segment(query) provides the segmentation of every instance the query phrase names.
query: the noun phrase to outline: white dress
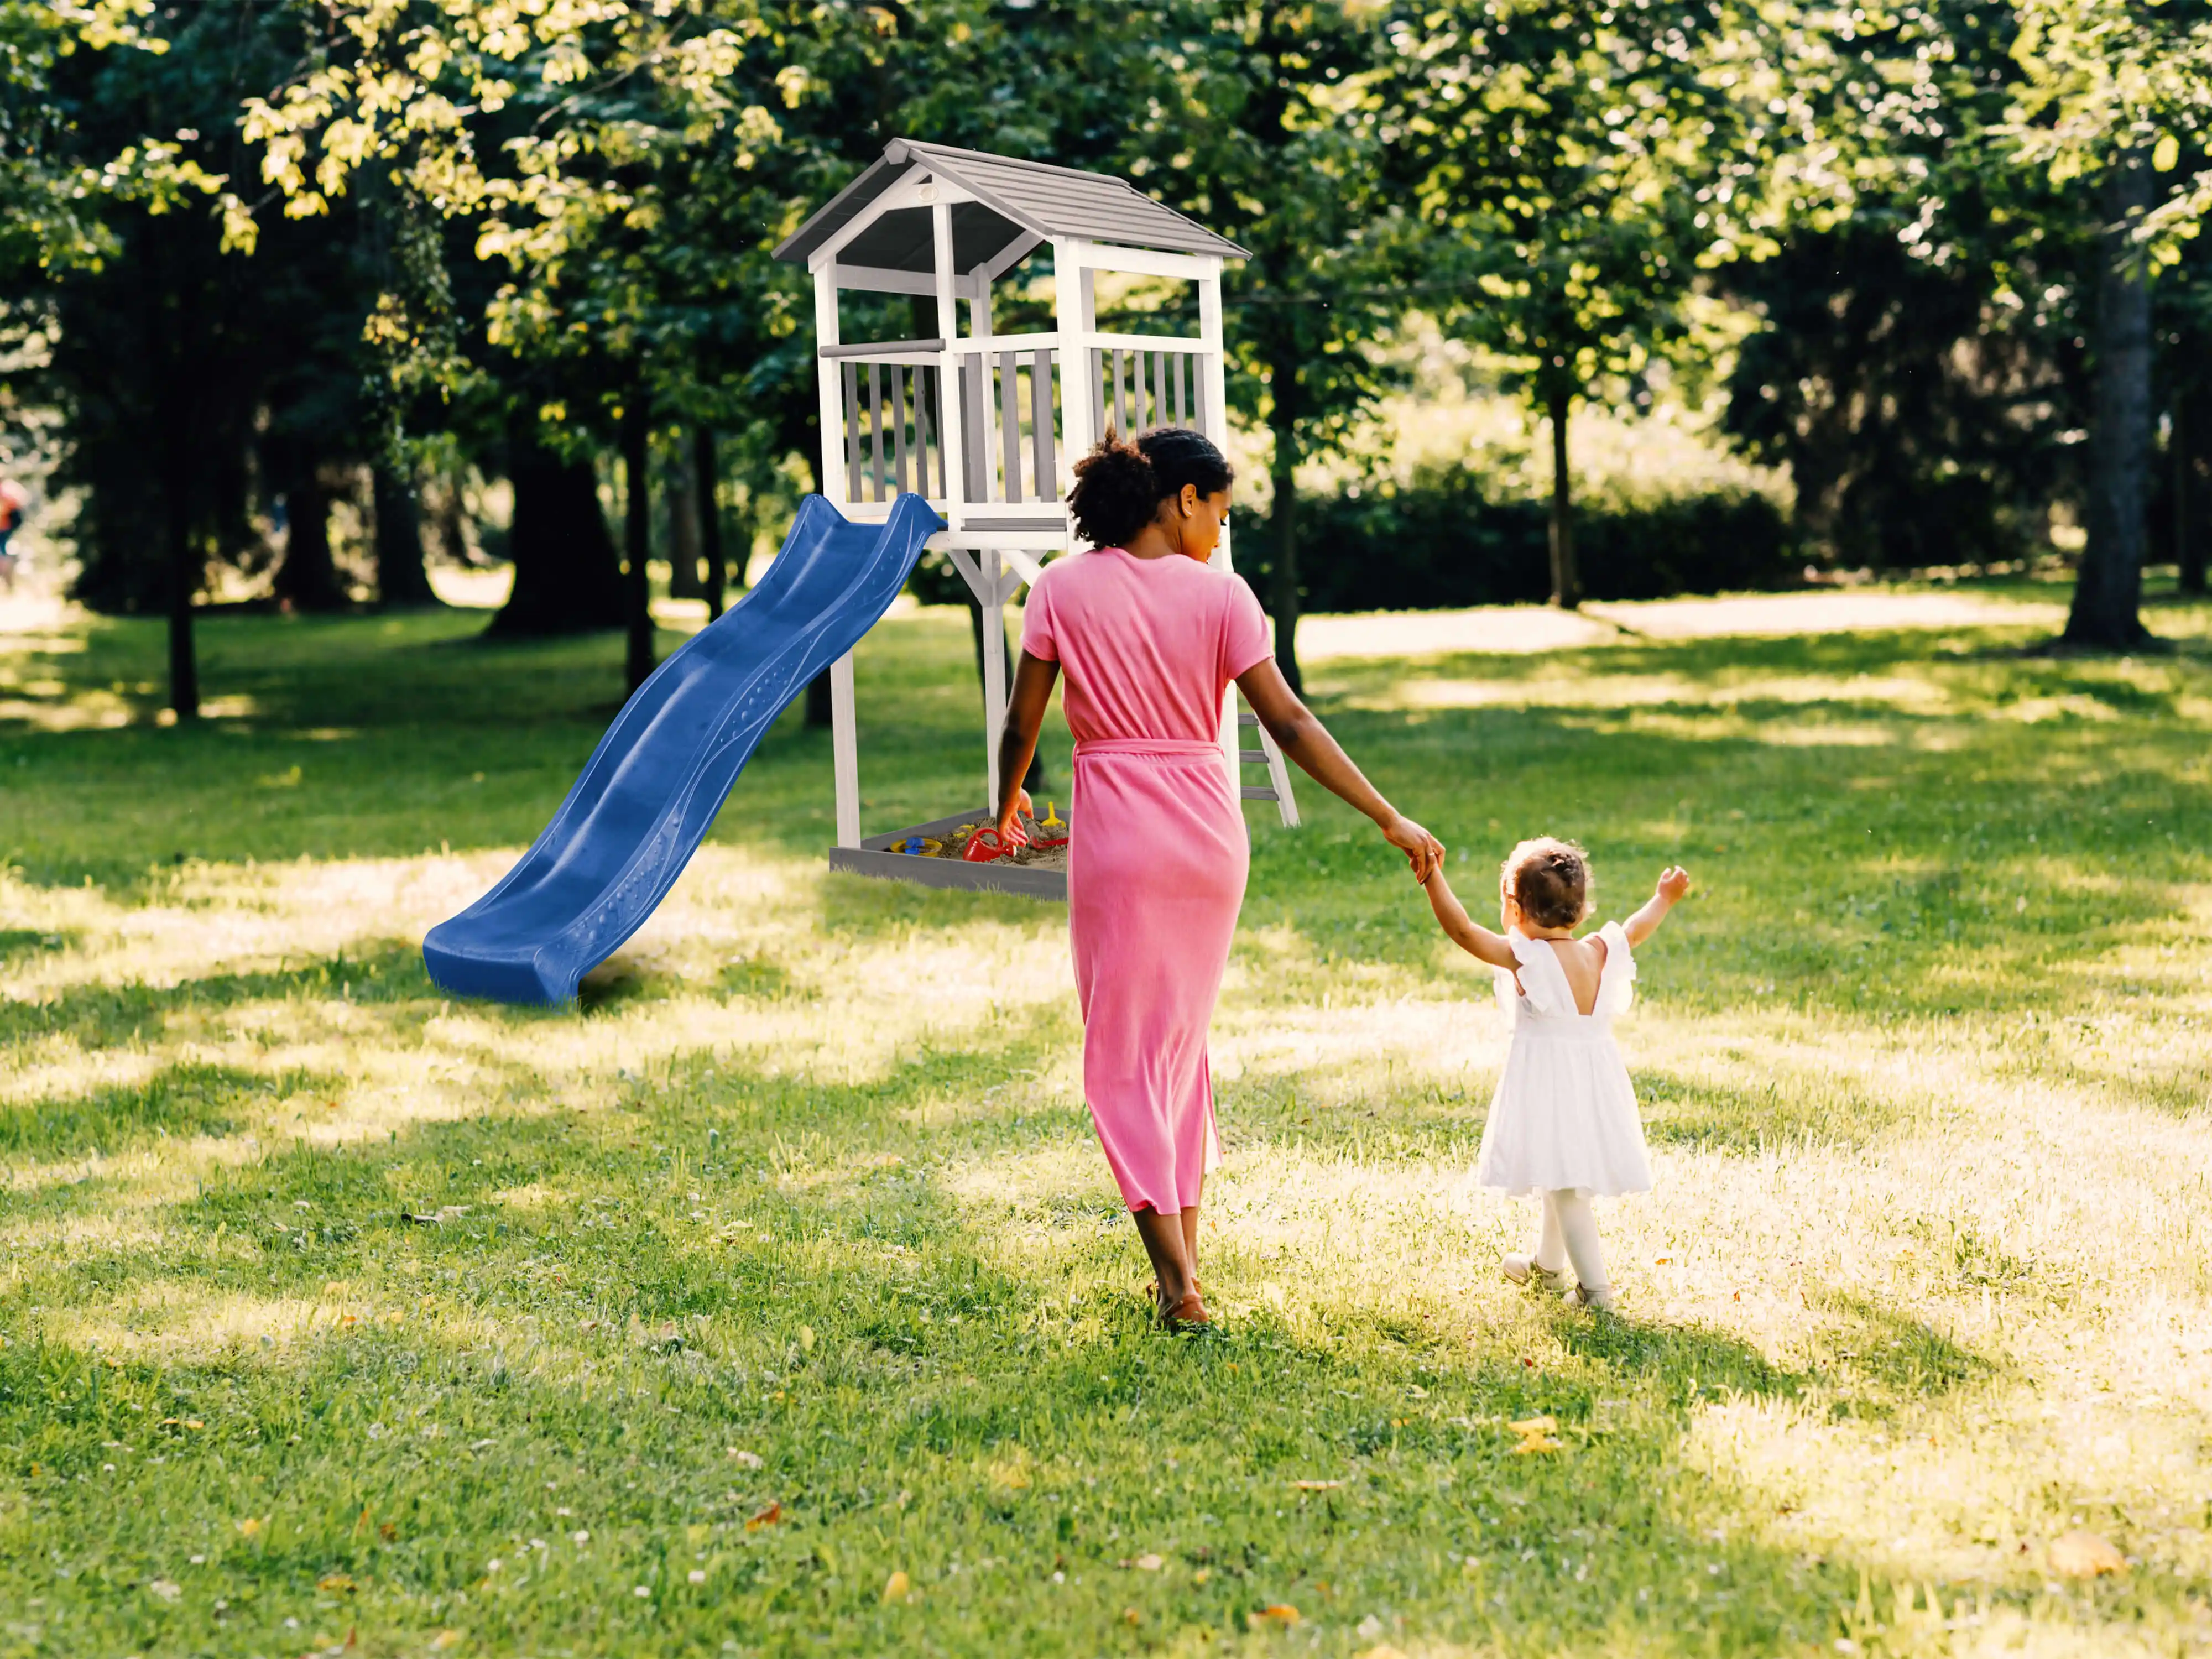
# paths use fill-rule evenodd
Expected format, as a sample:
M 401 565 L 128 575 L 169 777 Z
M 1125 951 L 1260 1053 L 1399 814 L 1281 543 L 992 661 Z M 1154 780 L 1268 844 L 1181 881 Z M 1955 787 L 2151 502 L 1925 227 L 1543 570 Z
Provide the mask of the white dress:
M 1652 1180 L 1632 1084 L 1613 1036 L 1611 1021 L 1632 1002 L 1635 965 L 1626 935 L 1619 922 L 1609 922 L 1600 931 L 1607 950 L 1592 1014 L 1580 1014 L 1564 969 L 1552 945 L 1515 932 L 1507 936 L 1520 964 L 1519 975 L 1496 969 L 1498 997 L 1511 1024 L 1510 1046 L 1481 1140 L 1477 1176 L 1481 1185 L 1517 1194 L 1572 1188 L 1589 1196 L 1650 1191 Z

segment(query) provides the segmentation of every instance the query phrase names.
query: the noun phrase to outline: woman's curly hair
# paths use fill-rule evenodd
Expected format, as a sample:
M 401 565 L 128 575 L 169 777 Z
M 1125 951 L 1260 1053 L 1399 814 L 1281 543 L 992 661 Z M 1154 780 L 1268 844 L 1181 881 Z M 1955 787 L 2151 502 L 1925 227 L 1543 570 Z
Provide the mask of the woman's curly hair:
M 1202 497 L 1229 489 L 1234 471 L 1218 448 L 1203 434 L 1184 428 L 1156 428 L 1128 441 L 1109 429 L 1105 438 L 1074 465 L 1075 483 L 1067 499 L 1079 534 L 1095 548 L 1122 546 L 1156 516 L 1161 501 L 1179 495 L 1185 484 L 1193 484 Z
M 1515 847 L 1501 865 L 1501 892 L 1516 902 L 1523 916 L 1538 927 L 1567 928 L 1579 925 L 1591 912 L 1594 887 L 1587 852 L 1577 844 L 1547 836 L 1525 840 Z

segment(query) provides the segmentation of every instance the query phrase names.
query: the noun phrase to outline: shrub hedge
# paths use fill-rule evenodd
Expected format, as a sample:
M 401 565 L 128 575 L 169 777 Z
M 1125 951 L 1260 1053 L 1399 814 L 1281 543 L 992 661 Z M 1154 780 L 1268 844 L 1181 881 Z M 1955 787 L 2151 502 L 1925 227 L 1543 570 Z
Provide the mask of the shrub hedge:
M 1549 594 L 1548 520 L 1546 503 L 1528 499 L 1495 499 L 1473 469 L 1455 469 L 1301 503 L 1299 566 L 1304 608 L 1322 611 L 1434 609 L 1543 601 Z M 1595 599 L 1632 599 L 1783 586 L 1798 580 L 1804 564 L 1783 512 L 1768 498 L 1754 494 L 1717 492 L 1637 502 L 1595 501 L 1577 509 L 1576 550 L 1584 594 Z M 1258 586 L 1272 571 L 1272 548 L 1263 520 L 1239 535 L 1237 562 Z
M 1322 611 L 1436 609 L 1543 601 L 1549 596 L 1548 514 L 1543 501 L 1497 497 L 1482 473 L 1461 468 L 1419 474 L 1406 484 L 1387 483 L 1302 501 L 1300 568 L 1304 609 Z M 1635 502 L 1598 500 L 1577 509 L 1577 550 L 1585 597 L 1601 599 L 1637 599 L 1794 586 L 1804 565 L 1784 513 L 1767 497 L 1747 492 L 1716 492 Z M 1237 522 L 1237 566 L 1264 598 L 1273 563 L 1267 520 L 1243 514 Z M 924 604 L 966 603 L 966 588 L 943 555 L 927 555 L 909 585 Z

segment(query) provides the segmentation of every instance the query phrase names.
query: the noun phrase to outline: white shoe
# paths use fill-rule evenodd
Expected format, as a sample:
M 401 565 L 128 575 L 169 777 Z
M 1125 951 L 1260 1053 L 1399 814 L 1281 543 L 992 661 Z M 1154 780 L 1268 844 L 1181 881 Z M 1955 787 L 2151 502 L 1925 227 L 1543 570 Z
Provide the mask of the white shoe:
M 1616 1305 L 1616 1294 L 1610 1286 L 1594 1291 L 1577 1283 L 1565 1291 L 1565 1299 L 1569 1304 L 1579 1308 L 1589 1308 L 1606 1312 L 1614 1312 Z
M 1505 1277 L 1516 1285 L 1527 1285 L 1533 1278 L 1540 1280 L 1539 1288 L 1559 1292 L 1565 1288 L 1569 1281 L 1565 1271 L 1555 1272 L 1540 1268 L 1531 1254 L 1509 1253 L 1501 1256 L 1501 1268 Z

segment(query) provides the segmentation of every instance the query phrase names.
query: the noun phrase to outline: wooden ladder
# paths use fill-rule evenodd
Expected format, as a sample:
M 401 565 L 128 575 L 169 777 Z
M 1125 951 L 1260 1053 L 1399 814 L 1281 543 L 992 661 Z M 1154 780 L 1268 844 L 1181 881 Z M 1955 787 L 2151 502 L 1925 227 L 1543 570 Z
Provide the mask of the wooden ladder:
M 1252 713 L 1240 710 L 1237 716 L 1239 738 L 1238 759 L 1243 767 L 1265 765 L 1269 781 L 1266 785 L 1243 785 L 1239 791 L 1243 799 L 1276 802 L 1283 826 L 1295 829 L 1300 822 L 1286 765 L 1279 746 Z M 1257 749 L 1241 746 L 1246 732 L 1256 733 L 1261 746 Z

